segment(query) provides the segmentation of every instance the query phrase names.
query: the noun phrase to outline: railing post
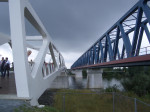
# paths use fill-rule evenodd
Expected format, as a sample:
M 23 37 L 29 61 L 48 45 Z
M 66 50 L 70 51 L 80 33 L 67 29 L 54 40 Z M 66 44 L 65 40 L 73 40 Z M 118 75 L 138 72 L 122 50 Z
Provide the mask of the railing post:
M 115 112 L 115 92 L 113 92 L 113 112 Z
M 134 98 L 134 103 L 135 107 L 134 105 L 135 109 L 135 112 L 137 112 L 137 109 L 136 98 Z

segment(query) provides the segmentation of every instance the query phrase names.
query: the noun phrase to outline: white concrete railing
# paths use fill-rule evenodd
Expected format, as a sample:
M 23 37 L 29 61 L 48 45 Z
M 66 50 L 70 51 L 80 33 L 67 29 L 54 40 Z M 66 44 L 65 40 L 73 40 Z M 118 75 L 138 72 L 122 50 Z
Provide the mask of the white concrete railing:
M 53 63 L 44 63 L 42 68 L 40 69 L 42 69 L 42 73 L 43 77 L 49 76 L 48 75 L 53 73 L 54 71 L 55 73 L 55 68 Z M 29 62 L 29 64 L 31 72 L 32 72 L 34 66 L 34 62 Z
M 55 70 L 54 65 L 55 64 L 51 63 L 50 64 L 44 63 L 42 69 L 42 73 L 44 78 L 45 77 L 50 74 L 54 72 Z
M 55 68 L 53 63 L 48 63 L 44 62 L 43 67 L 40 69 L 42 69 L 42 73 L 43 77 L 45 77 L 51 74 L 56 71 L 57 71 Z M 34 64 L 36 63 L 33 62 L 29 62 L 29 66 L 31 73 L 33 69 L 34 68 Z M 61 68 L 61 65 L 59 65 L 59 68 Z

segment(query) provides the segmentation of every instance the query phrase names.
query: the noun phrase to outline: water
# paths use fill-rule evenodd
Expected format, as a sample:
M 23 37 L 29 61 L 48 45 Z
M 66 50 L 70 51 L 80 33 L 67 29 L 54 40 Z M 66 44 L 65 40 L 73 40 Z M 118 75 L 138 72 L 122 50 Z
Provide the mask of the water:
M 87 78 L 75 78 L 75 76 L 70 76 L 68 77 L 69 85 L 69 89 L 81 89 L 88 88 L 88 83 Z M 118 80 L 114 78 L 110 79 L 112 80 L 102 79 L 102 88 L 106 89 L 107 87 L 111 87 L 115 85 L 116 86 L 117 86 L 119 90 L 123 90 L 123 87 L 121 83 L 121 80 Z
M 103 88 L 106 89 L 107 87 L 111 87 L 115 85 L 118 89 L 122 91 L 124 89 L 121 83 L 121 80 L 118 80 L 114 78 L 110 79 L 112 80 L 103 79 Z

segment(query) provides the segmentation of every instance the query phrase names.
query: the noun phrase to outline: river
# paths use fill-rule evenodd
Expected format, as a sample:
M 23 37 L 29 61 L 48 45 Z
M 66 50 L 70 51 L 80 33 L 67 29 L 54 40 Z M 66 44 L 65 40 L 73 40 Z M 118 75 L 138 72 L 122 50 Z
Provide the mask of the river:
M 88 84 L 87 78 L 75 78 L 75 76 L 68 76 L 69 85 L 69 89 L 83 89 L 88 88 L 87 84 L 88 86 L 87 82 Z M 122 91 L 124 89 L 121 83 L 121 80 L 118 80 L 114 78 L 110 79 L 112 80 L 102 79 L 102 88 L 106 89 L 107 87 L 111 87 L 115 85 L 115 87 L 116 85 L 118 89 Z

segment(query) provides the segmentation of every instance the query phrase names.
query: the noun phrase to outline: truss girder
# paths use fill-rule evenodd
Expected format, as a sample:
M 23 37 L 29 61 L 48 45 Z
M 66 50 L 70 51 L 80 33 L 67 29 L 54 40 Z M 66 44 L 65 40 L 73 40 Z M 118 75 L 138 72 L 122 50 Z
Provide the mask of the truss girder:
M 150 6 L 148 2 L 150 2 L 149 0 L 141 0 L 135 4 L 127 13 L 123 16 L 105 33 L 86 51 L 82 56 L 78 58 L 78 61 L 74 62 L 74 63 L 71 68 L 73 69 L 74 68 L 91 65 L 107 62 L 116 60 L 121 59 L 128 58 L 132 57 L 139 56 L 139 53 L 144 32 L 145 32 L 147 38 L 150 44 L 150 34 L 149 30 L 150 30 L 148 26 L 150 25 Z M 85 53 L 89 54 L 90 53 L 89 57 L 84 60 L 88 60 L 84 64 L 80 61 Z M 121 49 L 120 42 L 122 39 L 122 47 Z M 133 35 L 130 34 L 133 33 Z

